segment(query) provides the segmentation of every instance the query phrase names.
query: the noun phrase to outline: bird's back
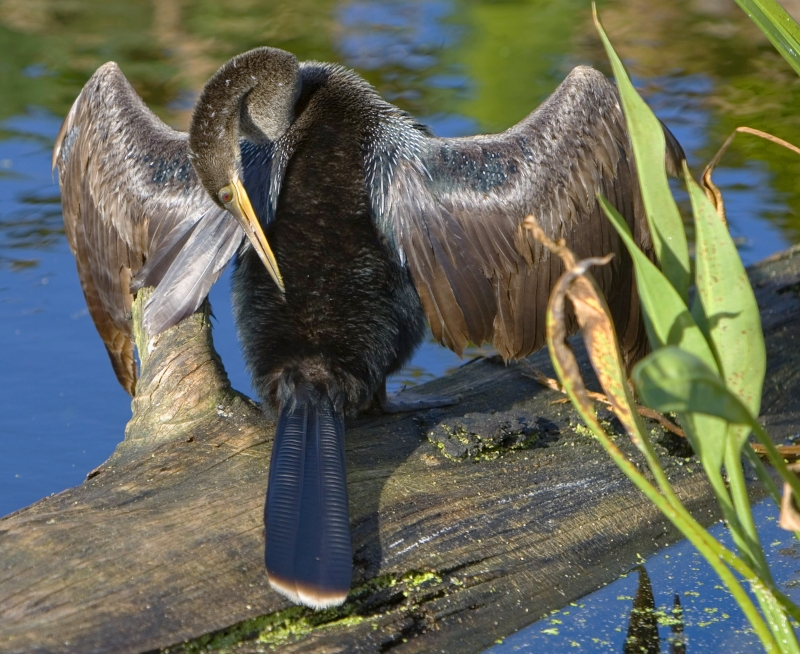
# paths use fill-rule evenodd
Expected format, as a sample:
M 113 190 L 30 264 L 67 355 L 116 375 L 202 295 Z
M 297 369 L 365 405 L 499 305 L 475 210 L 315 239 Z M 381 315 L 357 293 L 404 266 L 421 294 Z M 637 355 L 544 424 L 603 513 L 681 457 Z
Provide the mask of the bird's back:
M 423 333 L 423 317 L 409 276 L 375 225 L 365 182 L 364 139 L 370 127 L 370 105 L 375 95 L 349 72 L 336 66 L 305 64 L 302 69 L 303 85 L 293 125 L 275 147 L 284 149 L 287 161 L 274 216 L 266 233 L 282 272 L 286 292 L 281 295 L 250 251 L 241 258 L 234 280 L 235 313 L 245 352 L 261 395 L 280 401 L 282 371 L 289 369 L 297 375 L 323 382 L 337 391 L 348 410 L 353 411 L 373 397 L 387 371 L 397 369 L 417 345 Z

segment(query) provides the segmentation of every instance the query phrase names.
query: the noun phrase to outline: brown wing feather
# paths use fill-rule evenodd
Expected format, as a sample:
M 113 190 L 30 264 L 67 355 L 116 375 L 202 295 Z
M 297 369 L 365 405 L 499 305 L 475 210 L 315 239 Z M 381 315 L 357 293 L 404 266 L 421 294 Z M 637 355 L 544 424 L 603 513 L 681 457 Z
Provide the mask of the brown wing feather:
M 86 84 L 67 116 L 56 141 L 52 165 L 58 171 L 66 236 L 75 258 L 80 280 L 91 316 L 105 345 L 120 384 L 131 394 L 135 393 L 136 371 L 129 315 L 133 299 L 130 283 L 147 261 L 162 276 L 169 267 L 169 260 L 155 266 L 157 258 L 177 256 L 180 249 L 172 247 L 198 220 L 216 218 L 224 212 L 216 207 L 200 185 L 189 161 L 186 135 L 164 125 L 144 104 L 116 65 L 110 62 L 101 67 Z M 171 314 L 185 313 L 185 307 L 169 307 Z M 189 277 L 197 271 L 186 269 L 184 276 Z
M 501 135 L 451 139 L 415 137 L 400 151 L 386 154 L 393 163 L 389 177 L 379 187 L 388 190 L 374 205 L 387 215 L 378 218 L 392 226 L 396 243 L 408 264 L 435 337 L 459 354 L 468 342 L 492 341 L 505 359 L 520 358 L 542 347 L 545 341 L 545 318 L 550 289 L 562 272 L 562 264 L 520 227 L 523 217 L 533 213 L 549 236 L 564 239 L 580 259 L 614 253 L 612 263 L 594 271 L 609 304 L 627 360 L 633 361 L 647 349 L 630 258 L 596 201 L 597 192 L 603 193 L 622 213 L 645 252 L 652 253 L 652 246 L 643 211 L 631 150 L 615 87 L 603 75 L 587 67 L 576 68 L 551 96 L 527 118 Z M 683 152 L 672 135 L 668 134 L 667 168 L 674 173 Z

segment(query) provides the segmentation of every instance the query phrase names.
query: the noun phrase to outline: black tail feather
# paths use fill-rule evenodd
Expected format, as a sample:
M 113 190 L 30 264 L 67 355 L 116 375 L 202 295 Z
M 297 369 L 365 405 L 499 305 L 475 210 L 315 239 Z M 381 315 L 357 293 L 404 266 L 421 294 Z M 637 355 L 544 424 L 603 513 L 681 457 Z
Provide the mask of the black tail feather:
M 344 448 L 344 418 L 328 396 L 307 385 L 301 385 L 296 388 L 292 401 L 282 408 L 278 422 L 270 467 L 268 490 L 265 508 L 266 542 L 265 563 L 272 587 L 295 601 L 317 608 L 342 604 L 350 589 L 352 560 Z

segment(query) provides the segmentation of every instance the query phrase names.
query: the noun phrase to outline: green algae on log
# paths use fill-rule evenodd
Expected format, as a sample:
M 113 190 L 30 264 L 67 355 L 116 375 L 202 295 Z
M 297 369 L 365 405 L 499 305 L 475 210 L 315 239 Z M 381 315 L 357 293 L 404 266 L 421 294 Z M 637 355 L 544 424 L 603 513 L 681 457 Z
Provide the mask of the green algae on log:
M 478 652 L 546 614 L 616 578 L 644 557 L 676 539 L 676 534 L 578 425 L 575 412 L 554 393 L 525 376 L 523 367 L 485 359 L 420 388 L 425 393 L 463 395 L 460 405 L 430 413 L 397 415 L 365 414 L 348 425 L 347 452 L 354 558 L 353 593 L 345 606 L 318 613 L 292 605 L 270 589 L 263 567 L 263 501 L 274 425 L 253 402 L 231 389 L 212 342 L 206 307 L 155 340 L 136 330 L 143 362 L 133 416 L 115 454 L 82 485 L 45 499 L 0 520 L 0 652 L 91 652 L 194 651 L 223 648 L 227 651 L 402 652 L 456 651 Z M 762 313 L 770 360 L 762 419 L 777 440 L 797 431 L 800 397 L 795 381 L 800 362 L 800 251 L 792 250 L 750 270 Z M 709 490 L 695 462 L 667 435 L 658 451 L 679 494 L 704 524 L 714 518 Z M 465 456 L 453 460 L 440 450 L 453 435 L 468 442 Z M 509 422 L 521 434 L 506 441 L 494 432 Z M 540 351 L 530 361 L 549 374 L 547 354 Z M 618 443 L 637 458 L 625 435 L 617 435 Z M 443 435 L 435 445 L 426 436 L 437 431 Z M 514 425 L 546 426 L 529 432 Z M 495 431 L 481 437 L 482 422 Z M 483 422 L 477 414 L 499 414 Z

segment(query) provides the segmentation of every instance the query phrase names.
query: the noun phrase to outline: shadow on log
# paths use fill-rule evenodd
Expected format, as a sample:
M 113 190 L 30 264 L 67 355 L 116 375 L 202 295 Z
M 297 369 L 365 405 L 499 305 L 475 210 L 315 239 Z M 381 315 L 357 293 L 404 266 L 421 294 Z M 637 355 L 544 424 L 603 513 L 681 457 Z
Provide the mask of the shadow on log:
M 136 335 L 143 369 L 125 438 L 110 459 L 81 486 L 45 499 L 0 520 L 0 652 L 136 652 L 224 647 L 236 652 L 280 651 L 349 652 L 478 652 L 551 611 L 615 579 L 647 555 L 676 540 L 676 534 L 580 426 L 570 406 L 523 374 L 525 367 L 486 359 L 422 387 L 421 392 L 464 396 L 458 407 L 415 415 L 364 415 L 348 426 L 347 459 L 355 567 L 352 598 L 342 607 L 317 613 L 291 604 L 269 588 L 263 566 L 263 501 L 274 425 L 251 400 L 232 390 L 212 344 L 207 307 L 154 340 L 140 331 L 141 296 L 135 306 Z M 767 337 L 769 364 L 762 418 L 777 440 L 798 429 L 800 354 L 800 255 L 792 250 L 751 270 Z M 659 452 L 678 493 L 703 523 L 713 520 L 713 501 L 696 463 L 663 434 Z M 546 351 L 531 357 L 532 364 L 552 375 Z M 617 441 L 636 457 L 622 434 Z

